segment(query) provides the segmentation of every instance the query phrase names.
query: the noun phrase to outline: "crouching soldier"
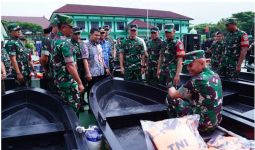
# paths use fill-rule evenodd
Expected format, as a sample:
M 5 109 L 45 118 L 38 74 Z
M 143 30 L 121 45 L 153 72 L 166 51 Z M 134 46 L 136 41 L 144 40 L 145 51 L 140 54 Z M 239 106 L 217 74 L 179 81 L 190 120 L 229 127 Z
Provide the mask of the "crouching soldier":
M 221 81 L 218 75 L 209 69 L 206 65 L 205 54 L 203 50 L 196 50 L 186 54 L 186 60 L 184 61 L 184 65 L 188 65 L 187 68 L 192 78 L 183 85 L 177 90 L 173 86 L 169 89 L 168 93 L 171 98 L 167 97 L 167 101 L 171 110 L 172 108 L 172 112 L 176 113 L 177 117 L 194 114 L 200 114 L 199 131 L 204 132 L 210 132 L 214 130 L 218 126 L 222 119 L 221 113 L 223 96 L 222 95 L 222 86 Z

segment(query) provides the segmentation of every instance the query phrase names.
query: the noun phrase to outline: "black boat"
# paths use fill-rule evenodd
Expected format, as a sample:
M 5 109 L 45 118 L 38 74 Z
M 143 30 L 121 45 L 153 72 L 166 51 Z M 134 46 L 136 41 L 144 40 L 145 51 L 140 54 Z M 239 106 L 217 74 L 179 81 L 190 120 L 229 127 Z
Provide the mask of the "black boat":
M 60 97 L 53 95 L 46 91 L 42 89 L 38 88 L 27 88 L 23 89 L 17 89 L 12 91 L 8 91 L 2 95 L 2 149 L 11 150 L 31 150 L 29 149 L 38 150 L 75 150 L 87 150 L 87 146 L 85 141 L 82 138 L 75 130 L 76 127 L 80 125 L 79 121 L 75 113 L 69 106 L 65 105 L 60 102 Z
M 141 127 L 140 120 L 151 120 L 156 121 L 165 119 L 169 118 L 166 109 L 165 98 L 167 94 L 166 89 L 160 88 L 142 83 L 121 80 L 119 79 L 111 79 L 109 78 L 95 84 L 92 88 L 90 95 L 90 104 L 93 114 L 94 114 L 99 126 L 103 133 L 108 143 L 113 150 L 120 150 L 129 149 L 136 150 L 147 149 L 144 135 L 143 131 Z M 244 128 L 250 129 L 251 124 L 253 129 L 248 132 L 254 131 L 254 121 L 250 124 L 243 123 L 239 123 L 240 120 L 232 119 L 225 119 L 227 115 L 223 115 L 223 121 L 221 125 L 227 124 L 226 129 L 239 128 L 237 134 L 242 135 Z M 209 140 L 212 136 L 219 135 L 219 134 L 223 135 L 231 133 L 231 132 L 224 130 L 220 127 L 211 135 L 203 136 L 204 140 Z M 224 91 L 225 96 L 231 95 L 228 91 Z

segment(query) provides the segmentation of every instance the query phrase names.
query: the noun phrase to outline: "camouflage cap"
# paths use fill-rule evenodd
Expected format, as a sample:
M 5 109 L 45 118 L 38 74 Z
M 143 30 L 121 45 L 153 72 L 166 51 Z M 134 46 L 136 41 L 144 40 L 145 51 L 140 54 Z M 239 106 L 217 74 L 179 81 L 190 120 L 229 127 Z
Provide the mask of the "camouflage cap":
M 16 23 L 10 23 L 10 25 L 9 23 L 7 27 L 10 32 L 13 31 L 21 30 L 21 27 Z
M 77 34 L 81 33 L 82 28 L 77 27 L 73 27 L 73 34 Z
M 56 25 L 60 22 L 59 21 L 56 17 L 51 21 L 50 26 L 52 26 Z
M 157 27 L 153 27 L 152 29 L 151 27 L 151 32 L 159 32 L 159 28 Z
M 234 18 L 230 18 L 226 19 L 225 23 L 226 25 L 231 24 L 236 24 L 236 19 Z
M 72 17 L 66 15 L 62 15 L 58 14 L 56 15 L 58 22 L 58 23 L 63 24 L 68 24 L 66 25 L 72 26 L 73 21 Z
M 172 24 L 166 24 L 164 27 L 164 31 L 166 32 L 170 32 L 174 31 L 174 24 L 170 23 Z
M 205 58 L 205 54 L 204 50 L 194 50 L 196 51 L 192 51 L 190 52 L 185 54 L 185 61 L 182 63 L 185 65 L 187 65 L 191 63 L 195 60 L 201 58 Z
M 129 27 L 129 30 L 137 30 L 138 28 L 139 27 L 135 24 L 131 24 Z

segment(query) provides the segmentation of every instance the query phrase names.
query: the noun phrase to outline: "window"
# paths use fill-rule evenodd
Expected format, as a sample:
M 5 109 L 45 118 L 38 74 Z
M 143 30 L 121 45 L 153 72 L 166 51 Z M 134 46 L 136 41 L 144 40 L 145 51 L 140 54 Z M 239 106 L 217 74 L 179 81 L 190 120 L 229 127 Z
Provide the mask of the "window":
M 104 25 L 109 25 L 111 29 L 112 27 L 112 22 L 104 22 Z
M 124 22 L 117 22 L 117 30 L 124 30 Z
M 98 28 L 99 26 L 99 22 L 91 22 L 91 28 Z
M 85 21 L 77 21 L 76 23 L 77 27 L 82 28 L 84 31 L 85 27 Z
M 162 23 L 157 23 L 156 26 L 160 29 L 158 30 L 162 30 Z
M 176 31 L 179 31 L 180 25 L 178 24 L 174 24 L 174 27 Z

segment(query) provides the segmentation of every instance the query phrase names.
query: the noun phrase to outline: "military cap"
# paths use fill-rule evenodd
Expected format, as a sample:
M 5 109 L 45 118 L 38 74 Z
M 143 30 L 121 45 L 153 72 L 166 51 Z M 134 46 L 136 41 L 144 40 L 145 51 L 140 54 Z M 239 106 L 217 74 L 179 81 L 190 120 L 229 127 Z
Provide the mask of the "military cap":
M 105 30 L 110 30 L 110 26 L 108 25 L 104 25 L 103 28 Z
M 159 32 L 159 28 L 157 27 L 153 27 L 152 29 L 151 27 L 151 32 Z
M 12 31 L 16 31 L 21 29 L 21 27 L 16 23 L 10 23 L 7 27 L 10 32 Z
M 190 52 L 185 54 L 185 61 L 182 63 L 185 65 L 187 65 L 193 62 L 194 60 L 202 58 L 205 58 L 205 54 L 204 50 L 194 50 L 196 51 L 192 51 Z
M 174 31 L 174 24 L 170 23 L 172 24 L 166 24 L 164 27 L 164 31 L 166 32 L 170 32 Z
M 62 15 L 58 14 L 56 16 L 59 24 L 66 24 L 70 26 L 72 26 L 73 21 L 72 17 L 66 15 Z
M 77 34 L 81 33 L 82 28 L 77 27 L 73 27 L 73 34 Z
M 135 23 L 134 25 L 130 25 L 129 28 L 131 30 L 137 30 L 138 28 L 138 27 Z
M 58 24 L 59 22 L 59 21 L 56 17 L 51 21 L 50 25 L 53 26 Z
M 236 24 L 236 22 L 235 18 L 230 18 L 226 19 L 225 23 L 226 25 L 231 24 Z

